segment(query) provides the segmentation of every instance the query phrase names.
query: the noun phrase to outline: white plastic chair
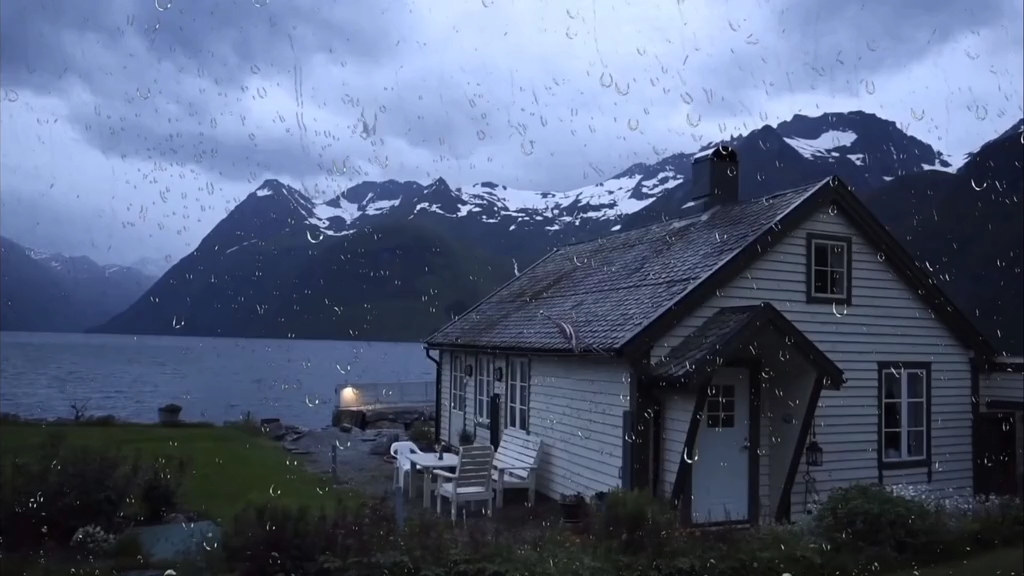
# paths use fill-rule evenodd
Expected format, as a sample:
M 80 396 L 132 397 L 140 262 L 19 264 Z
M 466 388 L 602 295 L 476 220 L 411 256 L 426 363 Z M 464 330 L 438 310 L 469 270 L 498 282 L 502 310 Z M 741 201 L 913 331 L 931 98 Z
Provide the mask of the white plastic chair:
M 423 454 L 412 441 L 400 441 L 392 444 L 390 448 L 390 453 L 395 459 L 395 466 L 393 482 L 393 486 L 399 486 L 404 493 L 406 485 L 405 482 L 406 475 L 410 476 L 409 489 L 411 495 L 412 488 L 411 475 L 412 465 L 411 461 L 406 457 L 410 454 Z

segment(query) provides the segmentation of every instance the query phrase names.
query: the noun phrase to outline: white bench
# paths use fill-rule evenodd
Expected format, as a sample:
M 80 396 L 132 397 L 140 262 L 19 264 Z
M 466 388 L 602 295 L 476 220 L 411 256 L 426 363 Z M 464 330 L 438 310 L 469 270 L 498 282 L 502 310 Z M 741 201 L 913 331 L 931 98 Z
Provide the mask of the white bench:
M 503 504 L 503 491 L 507 489 L 528 488 L 528 501 L 531 506 L 535 503 L 535 490 L 537 470 L 537 462 L 541 444 L 540 439 L 517 429 L 509 428 L 504 431 L 498 450 L 494 455 L 492 477 L 495 482 L 496 502 L 496 507 L 501 508 Z

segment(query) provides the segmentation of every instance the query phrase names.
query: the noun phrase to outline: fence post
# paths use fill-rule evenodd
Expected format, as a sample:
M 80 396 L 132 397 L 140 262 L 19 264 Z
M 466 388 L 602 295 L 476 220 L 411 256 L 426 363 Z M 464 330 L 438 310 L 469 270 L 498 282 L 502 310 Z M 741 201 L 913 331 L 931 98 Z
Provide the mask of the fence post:
M 332 442 L 331 447 L 331 464 L 330 468 L 331 472 L 332 484 L 337 484 L 337 444 Z

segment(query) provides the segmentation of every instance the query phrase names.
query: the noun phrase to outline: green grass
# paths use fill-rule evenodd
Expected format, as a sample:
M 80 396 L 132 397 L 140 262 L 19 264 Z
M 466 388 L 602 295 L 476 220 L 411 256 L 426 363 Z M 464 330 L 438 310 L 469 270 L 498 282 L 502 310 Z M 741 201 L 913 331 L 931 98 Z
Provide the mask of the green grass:
M 908 570 L 890 576 L 1019 576 L 1024 573 L 1024 548 L 1007 548 L 980 554 L 958 562 L 914 570 Z
M 186 426 L 173 428 L 141 425 L 112 425 L 106 426 L 72 425 L 49 426 L 3 422 L 0 426 L 0 461 L 5 466 L 22 456 L 31 457 L 33 448 L 51 434 L 65 434 L 72 445 L 114 446 L 128 453 L 136 453 L 144 457 L 184 457 L 189 464 L 189 474 L 183 484 L 181 507 L 213 520 L 228 520 L 248 502 L 277 501 L 292 505 L 331 506 L 339 491 L 330 489 L 330 480 L 308 472 L 301 463 L 275 443 L 235 427 L 209 427 Z

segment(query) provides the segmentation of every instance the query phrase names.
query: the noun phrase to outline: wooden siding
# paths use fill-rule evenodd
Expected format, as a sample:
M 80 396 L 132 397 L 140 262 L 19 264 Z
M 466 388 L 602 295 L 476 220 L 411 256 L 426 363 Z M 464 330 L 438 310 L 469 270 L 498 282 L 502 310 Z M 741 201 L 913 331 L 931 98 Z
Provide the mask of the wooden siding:
M 457 435 L 453 437 L 449 435 L 450 423 L 451 400 L 452 356 L 451 352 L 442 350 L 439 353 L 441 368 L 441 394 L 440 409 L 441 413 L 437 415 L 440 419 L 441 440 L 445 441 L 451 444 L 457 444 Z
M 676 478 L 690 422 L 692 418 L 696 394 L 679 391 L 666 391 L 659 394 L 661 403 L 662 427 L 660 479 L 658 489 L 658 496 L 665 498 L 671 498 L 673 488 Z
M 1002 372 L 993 372 L 980 374 L 980 383 L 981 405 L 983 409 L 986 401 L 993 400 L 997 401 L 1024 402 L 1024 373 Z
M 824 466 L 815 473 L 819 495 L 825 498 L 830 490 L 853 483 L 878 481 L 878 401 L 877 362 L 893 361 L 931 362 L 932 366 L 932 479 L 930 488 L 945 493 L 972 491 L 970 366 L 968 353 L 909 287 L 893 271 L 878 250 L 866 243 L 842 214 L 824 210 L 810 218 L 672 330 L 652 351 L 652 357 L 658 358 L 721 307 L 749 305 L 768 300 L 844 370 L 848 381 L 841 391 L 823 391 L 817 412 L 817 439 L 825 451 Z M 809 232 L 852 236 L 853 240 L 852 304 L 848 307 L 806 303 L 806 236 Z M 927 468 L 885 472 L 885 482 L 928 482 Z M 793 487 L 793 518 L 803 511 L 803 469 Z
M 622 413 L 629 408 L 629 369 L 624 362 L 581 358 L 532 357 L 531 362 L 531 389 L 529 415 L 530 434 L 539 437 L 542 443 L 538 466 L 538 491 L 552 498 L 578 492 L 588 495 L 621 486 L 621 465 L 623 440 Z

